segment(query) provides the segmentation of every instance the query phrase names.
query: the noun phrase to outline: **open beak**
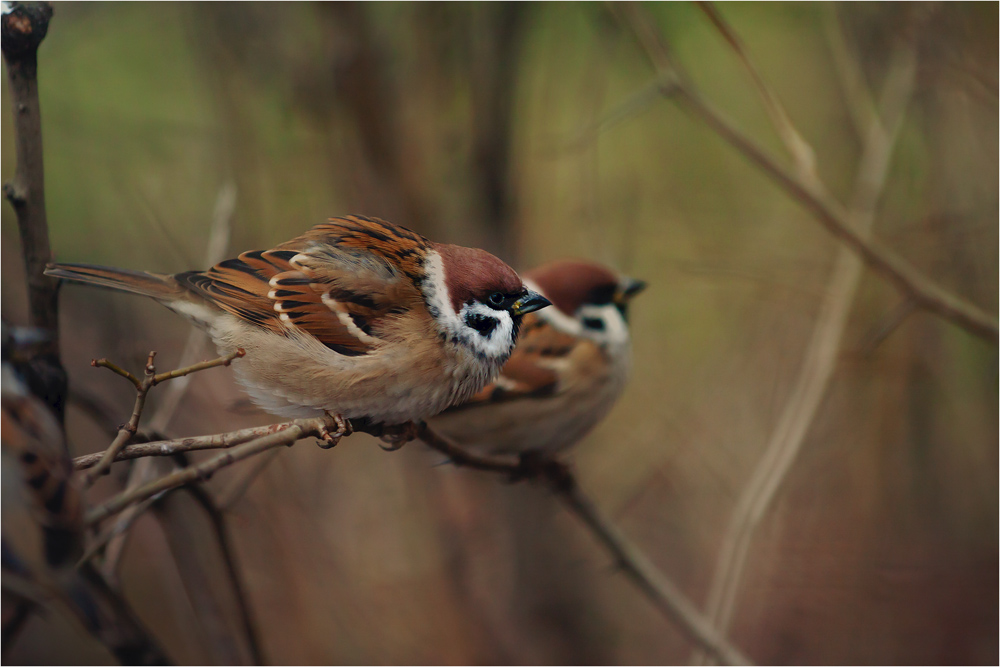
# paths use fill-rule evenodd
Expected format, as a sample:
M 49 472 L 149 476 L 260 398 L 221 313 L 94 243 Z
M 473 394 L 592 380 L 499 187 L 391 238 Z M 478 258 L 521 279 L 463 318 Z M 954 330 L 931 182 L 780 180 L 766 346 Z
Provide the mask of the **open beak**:
M 550 301 L 540 294 L 531 290 L 527 290 L 525 294 L 515 301 L 510 308 L 510 312 L 518 316 L 536 311 L 552 304 Z

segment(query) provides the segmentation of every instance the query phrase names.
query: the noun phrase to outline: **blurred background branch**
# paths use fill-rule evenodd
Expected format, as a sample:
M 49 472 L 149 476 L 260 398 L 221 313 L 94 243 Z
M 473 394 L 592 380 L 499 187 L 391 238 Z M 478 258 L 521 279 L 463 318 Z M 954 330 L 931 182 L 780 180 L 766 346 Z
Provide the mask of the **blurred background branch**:
M 722 137 L 771 177 L 811 211 L 827 230 L 850 247 L 874 270 L 897 287 L 906 297 L 911 298 L 922 307 L 995 344 L 1000 338 L 996 317 L 940 287 L 893 251 L 861 233 L 849 213 L 814 176 L 812 152 L 791 125 L 774 97 L 763 87 L 762 95 L 782 137 L 796 161 L 799 173 L 790 173 L 775 160 L 756 142 L 738 129 L 718 111 L 688 82 L 676 63 L 667 56 L 668 51 L 662 40 L 650 27 L 652 23 L 638 6 L 630 3 L 624 13 L 630 26 L 636 32 L 639 41 L 664 78 L 661 82 L 663 95 L 679 98 Z M 729 34 L 717 13 L 711 10 L 710 15 L 725 34 Z M 763 86 L 762 78 L 751 68 L 757 87 Z M 736 40 L 731 42 L 746 63 L 745 55 Z
M 724 634 L 728 633 L 751 544 L 761 520 L 769 510 L 796 459 L 833 375 L 843 336 L 860 281 L 863 265 L 861 258 L 848 247 L 841 247 L 838 251 L 833 270 L 797 379 L 761 459 L 739 497 L 724 538 L 709 591 L 706 613 L 711 622 Z M 909 41 L 899 44 L 892 53 L 880 100 L 878 115 L 871 118 L 858 165 L 850 211 L 858 232 L 866 238 L 870 235 L 896 141 L 912 94 L 916 72 L 916 30 Z M 694 664 L 704 664 L 704 653 L 694 656 Z

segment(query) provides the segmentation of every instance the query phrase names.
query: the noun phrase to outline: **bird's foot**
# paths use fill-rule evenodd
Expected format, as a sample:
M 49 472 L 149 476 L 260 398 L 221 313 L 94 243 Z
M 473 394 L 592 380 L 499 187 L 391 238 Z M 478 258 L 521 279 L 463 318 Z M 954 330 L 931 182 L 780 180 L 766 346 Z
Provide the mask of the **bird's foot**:
M 342 437 L 350 435 L 354 432 L 350 421 L 346 419 L 340 414 L 330 414 L 328 411 L 327 415 L 332 418 L 336 425 L 337 429 L 332 432 L 325 426 L 320 426 L 319 433 L 320 441 L 316 443 L 321 449 L 329 449 L 335 447 L 339 442 Z
M 378 439 L 389 446 L 378 445 L 385 451 L 397 451 L 407 443 L 417 438 L 419 432 L 419 428 L 415 422 L 407 422 L 403 424 L 384 426 Z

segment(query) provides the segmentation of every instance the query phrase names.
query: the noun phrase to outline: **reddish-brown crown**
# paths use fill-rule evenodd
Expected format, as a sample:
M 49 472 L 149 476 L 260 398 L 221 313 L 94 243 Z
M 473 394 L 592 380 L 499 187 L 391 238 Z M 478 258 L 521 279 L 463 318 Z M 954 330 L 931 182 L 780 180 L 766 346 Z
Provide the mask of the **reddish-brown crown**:
M 519 294 L 523 289 L 523 283 L 515 271 L 501 260 L 484 250 L 447 244 L 433 243 L 433 247 L 441 255 L 445 273 L 445 283 L 448 288 L 454 310 L 458 312 L 465 303 L 474 299 L 485 302 L 490 293 L 499 292 L 506 295 Z
M 620 278 L 610 270 L 598 264 L 579 260 L 557 260 L 545 264 L 525 273 L 525 277 L 535 282 L 540 290 L 561 311 L 572 316 L 580 306 L 587 303 L 609 303 L 613 297 Z

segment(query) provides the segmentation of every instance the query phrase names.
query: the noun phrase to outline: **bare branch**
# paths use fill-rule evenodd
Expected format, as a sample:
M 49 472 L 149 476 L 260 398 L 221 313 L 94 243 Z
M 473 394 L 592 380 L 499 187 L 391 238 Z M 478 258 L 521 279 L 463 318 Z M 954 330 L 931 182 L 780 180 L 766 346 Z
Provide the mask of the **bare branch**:
M 792 158 L 800 179 L 815 186 L 819 184 L 814 150 L 796 129 L 780 100 L 773 92 L 754 63 L 750 58 L 741 40 L 725 21 L 712 2 L 700 1 L 696 5 L 702 10 L 731 47 L 749 73 L 778 134 Z
M 170 456 L 181 453 L 200 450 L 229 448 L 294 426 L 307 426 L 313 419 L 301 419 L 290 422 L 250 428 L 215 435 L 187 437 L 170 440 L 128 445 L 114 456 L 114 462 L 150 457 Z M 74 465 L 77 470 L 87 469 L 97 464 L 107 452 L 99 452 L 94 454 L 84 455 L 74 459 Z
M 280 450 L 273 450 L 255 458 L 238 472 L 234 474 L 235 478 L 222 490 L 215 496 L 215 502 L 219 510 L 224 512 L 232 508 L 245 494 L 253 482 L 276 457 Z
M 185 368 L 178 369 L 164 373 L 155 375 L 152 380 L 152 386 L 168 380 L 185 376 L 192 373 L 221 366 L 229 366 L 234 359 L 245 356 L 245 352 L 242 348 L 238 348 L 237 350 L 229 354 L 219 358 L 194 364 Z
M 210 478 L 218 470 L 254 455 L 277 447 L 290 445 L 300 439 L 312 436 L 321 437 L 338 427 L 335 418 L 329 415 L 305 420 L 305 425 L 293 424 L 288 428 L 255 439 L 238 446 L 202 463 L 184 468 L 133 490 L 118 495 L 87 513 L 84 520 L 85 526 L 92 526 L 134 504 L 168 490 Z
M 155 377 L 155 368 L 152 363 L 156 352 L 150 352 L 145 370 L 145 379 L 137 383 L 136 378 L 129 373 L 105 360 L 104 366 L 109 368 L 119 374 L 123 374 L 137 385 L 137 393 L 132 414 L 128 422 L 121 426 L 115 438 L 100 460 L 83 478 L 84 485 L 89 486 L 109 469 L 119 451 L 125 447 L 138 430 L 138 425 L 145 403 L 148 392 L 152 385 Z M 100 365 L 97 361 L 91 365 Z
M 796 382 L 763 455 L 738 501 L 726 532 L 709 592 L 706 613 L 720 632 L 727 633 L 731 621 L 753 535 L 776 495 L 796 458 L 834 372 L 843 334 L 862 273 L 863 263 L 848 247 L 841 247 Z M 866 140 L 854 186 L 852 215 L 862 236 L 867 238 L 875 218 L 875 209 L 886 178 L 893 149 L 914 84 L 916 69 L 915 49 L 912 44 L 898 48 L 891 60 L 882 98 L 884 122 L 875 117 L 866 135 Z M 703 662 L 705 655 L 696 655 L 693 660 L 697 665 Z
M 0 21 L 2 32 L 2 49 L 7 68 L 14 122 L 17 166 L 13 180 L 4 185 L 4 195 L 16 211 L 27 275 L 31 324 L 51 332 L 53 349 L 58 350 L 57 280 L 43 275 L 46 264 L 52 261 L 48 232 L 44 192 L 44 176 L 40 110 L 37 82 L 37 49 L 46 35 L 53 8 L 48 2 L 29 5 L 15 3 L 9 11 L 5 10 Z
M 127 379 L 134 385 L 137 390 L 141 389 L 141 381 L 128 371 L 122 368 L 105 358 L 101 359 L 95 359 L 91 361 L 91 366 L 107 368 L 116 374 Z
M 648 17 L 644 18 L 639 7 L 629 4 L 629 24 L 651 60 L 664 78 L 663 93 L 679 100 L 721 137 L 767 174 L 793 198 L 809 210 L 828 231 L 858 255 L 874 271 L 921 307 L 994 344 L 1000 340 L 997 319 L 976 306 L 950 293 L 925 276 L 898 254 L 860 232 L 850 212 L 830 195 L 821 182 L 810 182 L 786 169 L 756 142 L 737 128 L 700 95 L 696 88 L 688 82 L 670 62 L 664 43 L 656 34 Z
M 236 206 L 237 189 L 233 182 L 228 181 L 221 187 L 216 199 L 203 262 L 204 266 L 213 266 L 225 260 L 230 238 L 232 217 Z M 148 422 L 148 428 L 155 432 L 164 432 L 176 411 L 189 385 L 190 377 L 184 376 L 171 383 L 163 392 L 158 394 L 158 406 Z M 192 327 L 180 358 L 179 366 L 188 366 L 206 354 L 208 339 L 207 333 L 196 327 Z
M 84 478 L 84 484 L 89 487 L 101 475 L 105 474 L 120 452 L 136 434 L 148 392 L 153 386 L 171 379 L 185 376 L 191 373 L 220 366 L 228 366 L 235 359 L 246 355 L 241 347 L 235 351 L 219 358 L 160 374 L 156 374 L 154 365 L 155 351 L 150 351 L 144 371 L 144 379 L 140 381 L 132 374 L 106 359 L 94 360 L 91 365 L 97 367 L 104 367 L 129 380 L 136 387 L 137 395 L 130 420 L 120 428 L 116 437 L 107 450 L 101 454 L 99 460 L 92 464 L 92 468 Z

